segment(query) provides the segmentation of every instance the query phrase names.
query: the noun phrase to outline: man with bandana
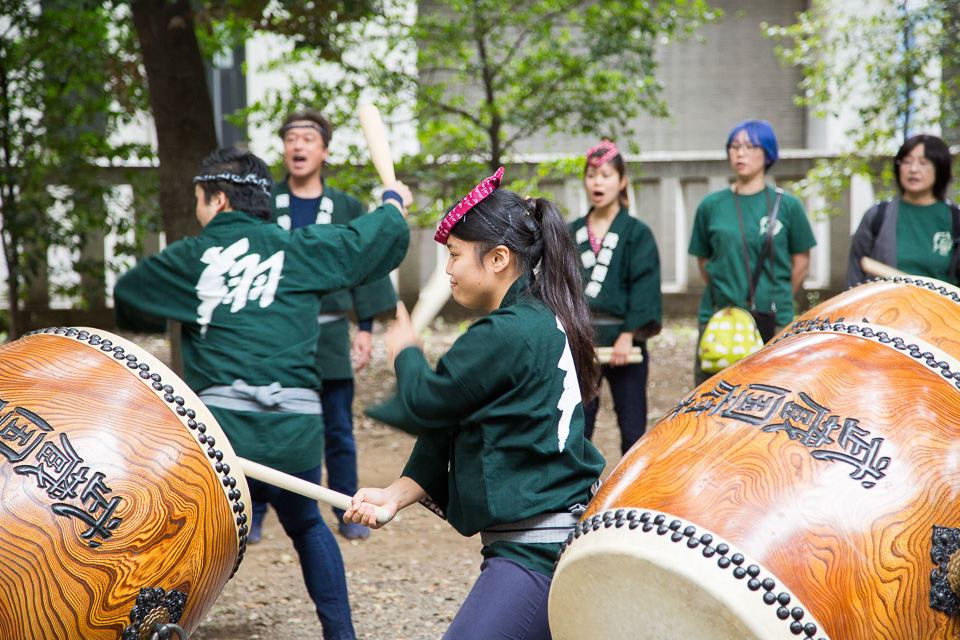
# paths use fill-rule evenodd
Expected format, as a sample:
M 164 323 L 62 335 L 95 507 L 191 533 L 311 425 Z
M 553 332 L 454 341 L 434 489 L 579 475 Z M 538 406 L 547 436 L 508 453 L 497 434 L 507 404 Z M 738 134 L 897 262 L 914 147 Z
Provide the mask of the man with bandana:
M 160 253 L 142 260 L 119 279 L 114 290 L 117 326 L 129 330 L 162 330 L 167 319 L 182 323 L 183 378 L 211 410 L 239 455 L 319 485 L 321 478 L 323 420 L 318 390 L 320 383 L 314 361 L 319 330 L 316 321 L 323 295 L 383 278 L 403 260 L 410 238 L 404 215 L 411 198 L 409 189 L 398 181 L 384 193 L 384 205 L 344 227 L 314 225 L 291 233 L 268 221 L 271 177 L 265 162 L 248 152 L 222 148 L 206 158 L 196 179 L 197 216 L 203 228 L 200 235 L 175 242 Z M 354 638 L 342 559 L 337 543 L 321 517 L 316 501 L 250 478 L 250 500 L 272 503 L 282 526 L 297 549 L 307 589 L 316 606 L 325 639 Z
M 368 363 L 371 355 L 373 317 L 383 312 L 396 310 L 397 297 L 389 277 L 325 296 L 317 319 L 320 329 L 316 363 L 322 380 L 321 401 L 324 418 L 325 461 L 328 488 L 352 496 L 358 489 L 357 457 L 353 431 L 354 368 L 358 371 Z M 367 212 L 359 200 L 328 185 L 322 174 L 328 156 L 333 127 L 318 111 L 307 110 L 288 114 L 279 131 L 284 147 L 283 155 L 287 176 L 274 185 L 271 196 L 271 219 L 287 230 L 311 225 L 348 224 Z M 364 525 L 342 522 L 343 510 L 334 508 L 340 534 L 349 539 L 366 538 L 371 534 Z M 261 522 L 267 506 L 258 503 L 254 506 L 251 536 L 254 541 L 259 540 Z M 348 312 L 353 309 L 359 322 L 351 347 Z

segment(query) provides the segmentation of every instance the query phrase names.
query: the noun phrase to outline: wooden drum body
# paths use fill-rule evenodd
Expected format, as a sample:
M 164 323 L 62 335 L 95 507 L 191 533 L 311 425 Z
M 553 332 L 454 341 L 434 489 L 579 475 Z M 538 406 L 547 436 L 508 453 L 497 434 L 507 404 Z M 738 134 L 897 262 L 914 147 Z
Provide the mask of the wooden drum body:
M 799 317 L 782 332 L 787 333 L 826 322 L 865 322 L 898 330 L 925 340 L 956 357 L 960 356 L 960 288 L 935 279 L 906 276 L 902 277 L 879 279 L 855 286 L 827 300 Z
M 561 555 L 550 596 L 550 619 L 554 639 L 593 637 L 752 639 L 819 638 L 838 640 L 902 640 L 954 638 L 960 629 L 955 617 L 957 606 L 944 577 L 946 560 L 960 540 L 960 491 L 960 361 L 927 342 L 893 329 L 855 322 L 806 326 L 714 376 L 679 404 L 625 456 L 600 489 Z
M 155 622 L 175 624 L 188 634 L 194 631 L 242 559 L 247 531 L 243 502 L 249 494 L 239 463 L 217 422 L 185 384 L 163 364 L 128 341 L 100 330 L 52 329 L 36 333 L 0 348 L 0 638 L 7 640 L 106 640 L 150 638 Z

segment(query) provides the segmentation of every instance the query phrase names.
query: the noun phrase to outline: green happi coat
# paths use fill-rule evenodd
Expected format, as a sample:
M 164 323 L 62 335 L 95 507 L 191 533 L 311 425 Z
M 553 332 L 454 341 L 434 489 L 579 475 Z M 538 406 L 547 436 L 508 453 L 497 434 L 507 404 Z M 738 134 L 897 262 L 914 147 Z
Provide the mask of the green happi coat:
M 627 207 L 621 207 L 603 239 L 599 254 L 594 253 L 589 240 L 586 216 L 574 221 L 569 228 L 576 244 L 585 281 L 585 295 L 592 312 L 605 322 L 594 325 L 596 346 L 612 346 L 621 333 L 634 331 L 652 322 L 662 325 L 662 302 L 659 255 L 652 232 L 645 223 L 629 215 Z
M 359 286 L 329 294 L 322 299 L 321 314 L 328 317 L 339 315 L 344 317 L 321 324 L 317 352 L 317 362 L 322 378 L 326 380 L 343 380 L 354 378 L 350 351 L 349 324 L 346 314 L 352 307 L 358 319 L 369 319 L 387 310 L 395 310 L 397 303 L 397 296 L 389 277 L 384 277 Z M 345 225 L 365 214 L 366 210 L 358 199 L 343 192 L 328 186 L 325 181 L 315 224 L 322 225 L 330 224 Z M 271 220 L 286 229 L 290 229 L 290 191 L 286 180 L 274 184 L 271 196 Z
M 744 250 L 734 193 L 728 188 L 708 194 L 699 204 L 694 221 L 688 251 L 691 255 L 707 259 L 706 269 L 710 282 L 701 299 L 698 318 L 701 323 L 707 322 L 716 310 L 731 305 L 745 307 L 749 289 L 748 273 L 744 261 Z M 773 236 L 774 283 L 771 279 L 770 257 L 765 259 L 755 294 L 755 308 L 761 312 L 769 311 L 776 300 L 776 325 L 785 326 L 793 322 L 794 306 L 792 283 L 792 255 L 810 250 L 817 243 L 800 200 L 791 194 L 783 193 Z M 776 195 L 772 186 L 757 193 L 739 197 L 751 271 L 755 269 L 763 244 L 767 240 L 768 200 L 772 208 Z
M 597 480 L 605 464 L 603 457 L 583 435 L 583 412 L 577 377 L 568 343 L 555 315 L 546 306 L 522 293 L 523 277 L 510 288 L 499 308 L 470 326 L 432 370 L 419 349 L 407 348 L 395 360 L 398 383 L 397 395 L 385 404 L 369 410 L 370 416 L 420 437 L 402 474 L 414 480 L 441 506 L 453 528 L 468 537 L 493 525 L 511 523 L 538 514 L 567 511 L 572 505 L 588 502 L 590 486 Z M 496 542 L 482 549 L 485 557 L 507 557 L 549 576 L 560 545 Z
M 162 330 L 164 318 L 182 322 L 182 350 L 185 382 L 197 393 L 213 385 L 229 385 L 238 378 L 253 386 L 266 386 L 278 381 L 284 388 L 320 389 L 320 379 L 314 362 L 318 333 L 317 316 L 322 295 L 382 277 L 398 266 L 408 247 L 410 230 L 395 206 L 386 205 L 346 227 L 313 226 L 291 232 L 238 211 L 220 211 L 197 236 L 177 241 L 158 254 L 144 259 L 119 279 L 114 291 L 118 327 L 128 330 Z M 319 466 L 323 455 L 322 417 L 314 414 L 252 412 L 210 407 L 238 455 L 291 474 Z

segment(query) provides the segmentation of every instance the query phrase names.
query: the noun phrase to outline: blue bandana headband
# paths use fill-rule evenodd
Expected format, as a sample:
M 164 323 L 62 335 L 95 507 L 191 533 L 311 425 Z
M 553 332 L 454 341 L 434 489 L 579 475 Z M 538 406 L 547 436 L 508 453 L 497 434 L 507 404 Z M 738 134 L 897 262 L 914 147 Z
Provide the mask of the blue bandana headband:
M 271 182 L 252 173 L 242 176 L 230 173 L 222 173 L 214 175 L 201 175 L 193 178 L 193 183 L 204 182 L 212 182 L 223 181 L 239 185 L 250 185 L 259 186 L 266 196 L 270 194 Z

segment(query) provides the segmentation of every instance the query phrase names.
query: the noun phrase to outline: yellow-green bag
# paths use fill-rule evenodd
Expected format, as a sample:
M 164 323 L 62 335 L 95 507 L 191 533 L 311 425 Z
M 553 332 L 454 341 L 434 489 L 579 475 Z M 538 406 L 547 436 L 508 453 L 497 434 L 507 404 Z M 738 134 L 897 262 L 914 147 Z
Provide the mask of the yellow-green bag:
M 744 358 L 760 350 L 764 344 L 754 319 L 749 312 L 741 308 L 730 306 L 717 311 L 710 319 L 698 346 L 698 353 L 701 369 L 707 372 L 715 373 Z

